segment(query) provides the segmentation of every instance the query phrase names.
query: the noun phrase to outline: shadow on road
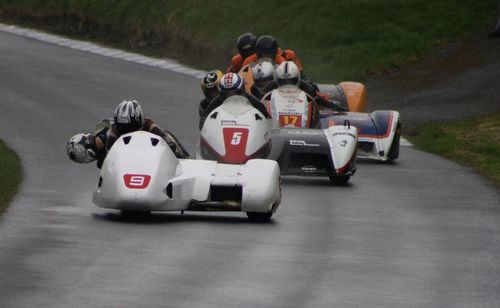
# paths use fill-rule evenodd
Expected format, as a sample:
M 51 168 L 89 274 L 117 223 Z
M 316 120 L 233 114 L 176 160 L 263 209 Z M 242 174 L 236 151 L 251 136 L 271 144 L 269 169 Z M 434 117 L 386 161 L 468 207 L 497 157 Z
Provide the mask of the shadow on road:
M 182 214 L 179 212 L 162 212 L 144 213 L 124 214 L 120 212 L 111 212 L 107 213 L 93 213 L 92 216 L 96 219 L 105 221 L 129 224 L 166 224 L 188 222 L 204 222 L 213 223 L 236 224 L 245 224 L 272 225 L 276 222 L 272 219 L 268 222 L 255 222 L 248 219 L 245 213 L 242 212 L 240 217 L 233 216 L 215 215 L 211 212 L 210 214 L 205 214 L 201 212 L 197 212 L 186 214 Z

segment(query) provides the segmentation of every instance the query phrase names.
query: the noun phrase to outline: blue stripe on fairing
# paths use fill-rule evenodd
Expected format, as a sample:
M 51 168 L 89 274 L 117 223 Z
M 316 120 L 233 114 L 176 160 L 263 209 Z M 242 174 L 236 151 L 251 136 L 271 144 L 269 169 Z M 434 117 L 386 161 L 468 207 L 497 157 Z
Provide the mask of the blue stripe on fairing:
M 339 113 L 330 115 L 320 114 L 321 128 L 328 128 L 330 121 L 335 121 L 336 125 L 344 125 L 345 120 L 349 120 L 350 124 L 356 127 L 359 135 L 372 136 L 380 137 L 385 135 L 387 131 L 390 127 L 390 112 L 380 112 L 376 114 L 376 119 L 373 119 L 374 114 L 349 112 L 345 113 Z

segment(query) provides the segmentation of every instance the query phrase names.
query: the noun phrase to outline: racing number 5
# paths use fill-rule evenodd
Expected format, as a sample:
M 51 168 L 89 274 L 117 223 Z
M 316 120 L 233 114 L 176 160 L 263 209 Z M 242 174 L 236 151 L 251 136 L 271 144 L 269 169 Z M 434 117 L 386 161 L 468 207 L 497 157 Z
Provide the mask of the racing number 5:
M 239 145 L 241 141 L 241 138 L 243 133 L 241 132 L 235 132 L 234 131 L 233 136 L 231 140 L 231 145 Z

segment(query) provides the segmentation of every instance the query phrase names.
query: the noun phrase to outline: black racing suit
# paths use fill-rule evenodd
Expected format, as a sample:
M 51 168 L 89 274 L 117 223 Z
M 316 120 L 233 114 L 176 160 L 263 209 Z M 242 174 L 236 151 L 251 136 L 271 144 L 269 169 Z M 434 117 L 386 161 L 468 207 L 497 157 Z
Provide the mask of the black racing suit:
M 211 99 L 207 98 L 205 98 L 200 102 L 199 107 L 199 129 L 201 130 L 202 126 L 203 128 L 204 121 L 206 117 L 207 113 L 206 112 L 207 108 L 210 103 Z
M 265 87 L 262 89 L 256 86 L 255 82 L 251 87 L 251 94 L 257 98 L 257 99 L 261 100 L 262 98 L 267 92 L 264 92 Z

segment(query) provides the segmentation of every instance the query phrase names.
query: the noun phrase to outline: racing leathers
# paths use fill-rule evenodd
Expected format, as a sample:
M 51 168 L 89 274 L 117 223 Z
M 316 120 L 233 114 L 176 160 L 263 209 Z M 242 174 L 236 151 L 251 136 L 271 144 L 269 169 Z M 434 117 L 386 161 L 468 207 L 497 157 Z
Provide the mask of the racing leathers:
M 312 82 L 301 79 L 299 83 L 298 87 L 312 98 L 314 102 L 326 108 L 334 110 L 342 111 L 346 111 L 344 107 L 339 102 L 328 99 L 326 94 L 320 92 L 317 86 Z M 263 90 L 264 95 L 275 89 L 279 87 L 278 81 L 273 80 L 266 85 Z
M 206 98 L 204 98 L 201 102 L 200 101 L 198 113 L 199 111 L 199 125 L 200 131 L 202 127 L 206 116 L 208 114 L 206 111 L 212 99 Z
M 315 127 L 319 122 L 319 110 L 316 105 L 320 105 L 329 109 L 334 110 L 343 111 L 347 111 L 342 106 L 340 102 L 330 100 L 325 97 L 326 95 L 320 92 L 316 85 L 310 82 L 301 79 L 299 83 L 298 87 L 308 95 L 312 99 L 313 103 L 313 111 L 311 117 L 311 127 Z M 279 84 L 274 80 L 267 84 L 263 91 L 266 94 L 279 87 Z
M 237 54 L 232 57 L 230 66 L 228 67 L 226 71 L 228 72 L 232 72 L 237 73 L 240 71 L 243 66 L 243 64 L 246 59 L 241 54 Z
M 283 51 L 279 48 L 278 49 L 278 54 L 281 54 L 283 58 L 287 61 L 291 61 L 295 63 L 299 69 L 302 75 L 303 67 L 300 60 L 299 59 L 296 55 L 295 51 L 291 50 L 292 49 L 287 49 Z
M 111 119 L 106 119 L 98 124 L 94 133 L 87 137 L 83 145 L 87 148 L 87 152 L 91 153 L 90 155 L 90 159 L 85 161 L 80 161 L 73 159 L 70 154 L 70 159 L 80 162 L 89 162 L 93 160 L 97 160 L 97 167 L 101 168 L 108 151 L 110 150 L 112 146 L 121 135 L 116 126 Z M 150 132 L 164 139 L 172 150 L 177 158 L 190 158 L 189 154 L 173 134 L 161 128 L 152 120 L 148 118 L 145 118 L 144 125 L 141 130 Z M 70 151 L 71 144 L 73 137 L 68 144 L 68 154 Z
M 251 86 L 250 90 L 252 95 L 256 97 L 256 98 L 260 100 L 266 93 L 262 91 L 266 88 L 259 88 L 255 83 Z
M 294 51 L 290 49 L 283 50 L 279 47 L 277 54 L 273 61 L 277 66 L 283 62 L 288 61 L 293 61 L 297 66 L 301 72 L 303 68 L 301 62 Z M 244 59 L 235 59 L 239 55 L 233 56 L 232 62 L 230 69 L 237 69 L 236 72 L 238 72 L 242 67 L 258 61 L 259 59 L 256 53 L 255 53 Z M 241 61 L 241 63 L 238 67 L 239 62 L 237 61 Z M 235 62 L 233 62 L 234 58 Z

